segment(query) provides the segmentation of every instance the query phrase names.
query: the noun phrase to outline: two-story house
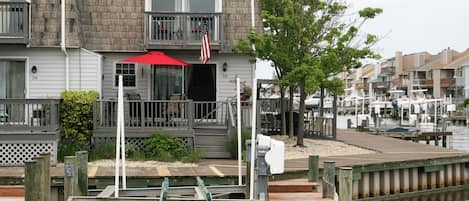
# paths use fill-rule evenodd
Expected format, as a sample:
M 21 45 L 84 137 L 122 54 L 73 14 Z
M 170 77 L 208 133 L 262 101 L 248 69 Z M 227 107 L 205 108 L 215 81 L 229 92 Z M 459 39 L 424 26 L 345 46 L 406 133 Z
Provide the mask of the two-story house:
M 212 157 L 226 157 L 224 146 L 225 135 L 218 135 L 219 140 L 210 135 L 200 136 L 199 142 L 209 142 L 218 143 L 216 148 L 213 144 L 195 145 L 195 124 L 203 122 L 225 124 L 228 112 L 225 101 L 231 97 L 235 97 L 235 77 L 237 76 L 248 85 L 251 85 L 255 70 L 249 56 L 233 52 L 232 48 L 240 38 L 246 38 L 251 29 L 251 0 L 95 0 L 0 0 L 0 130 L 13 127 L 27 131 L 33 128 L 56 128 L 56 112 L 51 116 L 52 106 L 43 100 L 37 100 L 33 103 L 31 99 L 44 99 L 59 98 L 62 91 L 69 90 L 95 90 L 99 92 L 101 101 L 97 102 L 94 114 L 95 126 L 95 135 L 112 136 L 115 131 L 116 114 L 117 80 L 119 75 L 123 75 L 124 91 L 129 101 L 125 108 L 127 134 L 130 140 L 143 142 L 142 137 L 148 136 L 156 130 L 163 129 L 184 134 L 186 143 L 201 147 L 207 155 L 213 153 Z M 191 64 L 187 67 L 146 65 L 122 62 L 126 58 L 144 54 L 151 51 L 160 51 Z M 199 61 L 202 38 L 206 29 L 211 39 L 212 58 L 204 65 Z M 255 28 L 262 32 L 262 23 L 259 0 L 254 2 Z M 58 145 L 54 142 L 46 149 L 53 149 Z M 184 100 L 170 102 L 176 96 Z M 226 128 L 222 132 L 227 133 Z
M 103 98 L 116 98 L 116 75 L 123 74 L 126 93 L 138 94 L 143 99 L 167 100 L 172 93 L 183 93 L 191 99 L 212 101 L 223 100 L 234 95 L 234 89 L 232 81 L 236 75 L 249 83 L 253 75 L 253 69 L 248 57 L 231 51 L 232 47 L 239 39 L 247 36 L 251 27 L 250 1 L 244 0 L 225 1 L 219 0 L 137 0 L 133 1 L 115 0 L 94 1 L 50 0 L 35 1 L 21 0 L 0 0 L 0 16 L 3 23 L 0 24 L 0 77 L 6 77 L 0 84 L 0 93 L 2 98 L 27 98 L 58 97 L 60 92 L 67 90 L 98 90 Z M 142 65 L 133 63 L 121 63 L 123 59 L 153 50 L 163 51 L 167 54 L 192 64 L 181 73 L 181 67 L 170 67 Z M 212 59 L 206 64 L 202 64 L 199 60 L 202 31 L 208 25 L 212 51 Z M 260 30 L 261 24 L 259 7 L 256 3 L 257 24 Z M 181 80 L 185 80 L 185 91 L 181 92 Z

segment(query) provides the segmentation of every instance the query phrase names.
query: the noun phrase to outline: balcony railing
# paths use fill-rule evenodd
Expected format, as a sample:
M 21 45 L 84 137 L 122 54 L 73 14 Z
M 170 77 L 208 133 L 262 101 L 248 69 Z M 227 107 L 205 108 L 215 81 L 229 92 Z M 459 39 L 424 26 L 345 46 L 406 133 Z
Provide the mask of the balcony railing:
M 429 79 L 428 78 L 425 82 L 426 86 L 433 87 L 433 80 Z
M 0 2 L 0 44 L 27 44 L 29 39 L 29 4 L 25 2 L 26 3 L 18 2 Z
M 369 87 L 368 83 L 357 83 L 356 85 L 356 89 L 361 89 L 368 90 L 369 88 Z
M 146 19 L 145 24 L 145 42 L 148 49 L 177 49 L 182 47 L 186 49 L 199 49 L 201 44 L 202 38 L 204 34 L 204 30 L 208 29 L 212 49 L 219 49 L 222 42 L 223 30 L 222 13 L 179 13 L 157 12 L 145 12 Z
M 453 78 L 442 78 L 444 79 L 440 79 L 440 87 L 445 87 L 445 88 L 454 86 L 456 82 L 457 81 Z
M 0 130 L 21 131 L 27 130 L 28 131 L 38 131 L 42 132 L 47 131 L 54 131 L 58 128 L 59 118 L 59 106 L 60 100 L 54 99 L 0 99 Z
M 392 86 L 389 84 L 392 84 L 388 81 L 384 81 L 386 82 L 377 82 L 372 84 L 372 87 L 375 88 L 382 88 L 380 89 L 389 88 Z

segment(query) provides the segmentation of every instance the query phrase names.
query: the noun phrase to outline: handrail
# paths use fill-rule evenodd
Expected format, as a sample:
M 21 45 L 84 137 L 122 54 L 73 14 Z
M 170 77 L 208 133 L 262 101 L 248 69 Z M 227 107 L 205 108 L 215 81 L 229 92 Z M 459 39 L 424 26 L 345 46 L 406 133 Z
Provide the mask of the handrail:
M 227 101 L 228 107 L 229 117 L 228 115 L 229 121 L 230 124 L 231 122 L 231 127 L 235 127 L 235 123 L 234 118 L 235 118 L 233 114 L 232 103 L 231 105 L 232 101 L 233 100 L 229 99 Z
M 60 99 L 0 99 L 0 129 L 5 130 L 10 130 L 14 131 L 24 129 L 28 130 L 45 131 L 54 131 L 58 128 L 59 120 L 59 109 Z

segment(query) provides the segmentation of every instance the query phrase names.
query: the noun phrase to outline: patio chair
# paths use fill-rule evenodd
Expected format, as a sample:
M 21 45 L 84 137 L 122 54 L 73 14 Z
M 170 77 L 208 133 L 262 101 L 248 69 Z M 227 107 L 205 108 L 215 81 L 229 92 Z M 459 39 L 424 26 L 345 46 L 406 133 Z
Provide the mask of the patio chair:
M 129 102 L 128 106 L 129 108 L 129 120 L 130 124 L 135 126 L 140 125 L 141 121 L 142 121 L 141 116 L 141 107 L 140 102 Z M 132 93 L 128 93 L 127 96 L 127 100 L 132 101 L 141 100 L 141 98 L 140 94 Z
M 181 110 L 180 105 L 181 105 L 180 100 L 184 100 L 184 98 L 185 98 L 183 94 L 173 94 L 172 96 L 171 94 L 169 101 L 167 105 L 166 112 L 166 122 L 168 122 L 172 120 L 174 118 L 180 117 Z

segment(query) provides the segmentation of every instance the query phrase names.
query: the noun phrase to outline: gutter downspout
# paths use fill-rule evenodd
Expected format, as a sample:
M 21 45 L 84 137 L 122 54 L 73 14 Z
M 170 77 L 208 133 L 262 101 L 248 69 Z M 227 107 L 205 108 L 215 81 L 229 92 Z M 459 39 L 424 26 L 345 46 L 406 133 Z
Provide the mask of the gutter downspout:
M 61 49 L 65 56 L 65 89 L 67 92 L 70 88 L 69 69 L 69 55 L 66 49 L 65 28 L 65 0 L 61 0 L 61 44 L 60 42 Z

